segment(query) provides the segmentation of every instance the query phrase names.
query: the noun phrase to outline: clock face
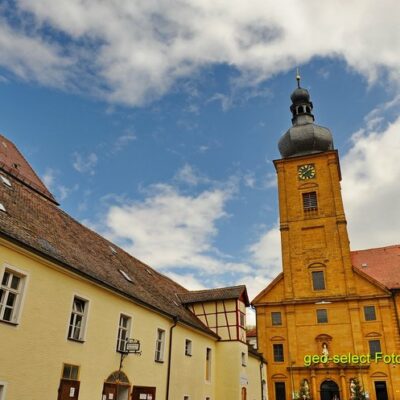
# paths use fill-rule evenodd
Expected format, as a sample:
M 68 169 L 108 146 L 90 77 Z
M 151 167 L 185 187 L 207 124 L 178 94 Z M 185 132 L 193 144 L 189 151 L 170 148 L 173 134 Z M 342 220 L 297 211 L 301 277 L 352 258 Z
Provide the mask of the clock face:
M 299 179 L 304 180 L 312 179 L 315 178 L 316 174 L 316 172 L 314 164 L 307 164 L 298 167 L 298 175 Z

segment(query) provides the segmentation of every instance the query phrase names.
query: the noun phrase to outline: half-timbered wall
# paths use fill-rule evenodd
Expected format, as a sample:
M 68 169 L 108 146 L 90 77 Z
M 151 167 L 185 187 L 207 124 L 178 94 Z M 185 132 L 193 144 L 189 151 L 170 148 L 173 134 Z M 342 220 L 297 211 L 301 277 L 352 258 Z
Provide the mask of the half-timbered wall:
M 222 300 L 206 302 L 202 302 L 191 304 L 189 308 L 203 323 L 220 336 L 223 341 L 238 341 L 246 342 L 245 319 L 246 307 L 242 300 L 234 299 L 230 299 L 228 300 Z

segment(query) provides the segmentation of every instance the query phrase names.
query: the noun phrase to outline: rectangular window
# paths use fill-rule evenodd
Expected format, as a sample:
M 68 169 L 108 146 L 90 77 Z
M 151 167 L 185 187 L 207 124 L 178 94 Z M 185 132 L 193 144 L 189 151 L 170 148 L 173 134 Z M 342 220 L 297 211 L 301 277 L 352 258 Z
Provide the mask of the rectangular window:
M 324 272 L 322 271 L 313 271 L 312 273 L 312 277 L 313 289 L 316 290 L 324 290 L 325 288 Z
M 375 306 L 365 306 L 364 309 L 364 316 L 366 321 L 369 321 L 376 320 L 376 317 Z
M 316 311 L 317 315 L 317 322 L 320 323 L 326 323 L 328 322 L 328 318 L 327 311 L 326 309 L 319 309 Z
M 188 339 L 186 339 L 185 342 L 185 355 L 188 356 L 192 356 L 192 341 Z
M 130 332 L 131 320 L 131 318 L 125 315 L 121 314 L 120 316 L 118 332 L 117 343 L 117 351 L 120 352 L 125 352 L 126 350 L 126 345 L 128 341 Z
M 191 398 L 188 396 L 184 396 L 183 398 L 184 400 L 188 400 Z
M 283 344 L 273 344 L 273 351 L 274 361 L 277 362 L 282 362 L 284 361 Z
M 68 364 L 64 364 L 63 368 L 62 379 L 74 380 L 78 380 L 79 372 L 79 366 L 72 365 Z
M 0 320 L 11 322 L 16 322 L 18 315 L 18 311 L 21 300 L 23 289 L 24 277 L 17 273 L 13 271 L 6 269 L 3 274 L 1 281 L 0 292 Z
M 281 312 L 271 312 L 271 316 L 272 324 L 273 326 L 282 325 L 282 323 Z
M 243 352 L 241 354 L 241 360 L 242 366 L 246 366 L 247 365 L 246 354 L 247 353 Z
M 381 347 L 380 340 L 370 340 L 369 343 L 369 349 L 371 357 L 372 358 L 374 358 L 376 353 L 379 352 L 381 352 Z
M 68 335 L 68 339 L 80 341 L 83 341 L 86 322 L 87 317 L 88 301 L 82 299 L 78 297 L 74 297 L 73 305 L 70 320 Z
M 318 211 L 317 195 L 316 192 L 307 192 L 309 193 L 304 193 L 302 194 L 303 200 L 303 208 L 304 212 Z
M 240 323 L 240 327 L 245 327 L 246 322 L 246 318 L 244 317 L 246 317 L 244 313 L 240 312 L 240 320 L 239 318 Z
M 212 349 L 208 348 L 206 350 L 206 373 L 205 375 L 206 381 L 210 382 L 211 380 L 211 350 Z
M 165 330 L 159 329 L 157 329 L 156 349 L 155 350 L 155 361 L 159 362 L 163 362 L 164 358 L 165 335 Z

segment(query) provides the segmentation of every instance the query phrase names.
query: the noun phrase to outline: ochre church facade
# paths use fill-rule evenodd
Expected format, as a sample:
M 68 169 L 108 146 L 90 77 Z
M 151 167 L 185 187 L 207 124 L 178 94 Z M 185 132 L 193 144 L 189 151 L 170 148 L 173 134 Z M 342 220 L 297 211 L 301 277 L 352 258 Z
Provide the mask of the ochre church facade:
M 340 186 L 341 174 L 338 152 L 334 149 L 331 131 L 315 124 L 309 92 L 299 86 L 292 95 L 293 126 L 280 138 L 279 147 L 282 158 L 274 161 L 278 183 L 283 272 L 278 275 L 252 302 L 256 308 L 258 347 L 268 361 L 268 392 L 271 400 L 288 400 L 294 398 L 320 400 L 352 400 L 361 390 L 371 400 L 400 399 L 400 341 L 399 330 L 400 246 L 351 252 Z

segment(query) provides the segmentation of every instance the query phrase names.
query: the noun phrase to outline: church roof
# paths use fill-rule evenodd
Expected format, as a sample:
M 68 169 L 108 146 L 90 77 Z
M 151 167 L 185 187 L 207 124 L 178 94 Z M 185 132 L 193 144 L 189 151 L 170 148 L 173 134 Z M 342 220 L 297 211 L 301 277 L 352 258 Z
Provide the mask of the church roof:
M 1 141 L 7 143 L 7 164 L 2 156 L 0 167 L 0 176 L 6 172 L 9 185 L 0 180 L 0 202 L 6 210 L 0 212 L 0 236 L 9 240 L 63 267 L 119 294 L 135 302 L 172 318 L 177 317 L 183 322 L 217 338 L 218 336 L 207 327 L 184 306 L 177 294 L 191 293 L 180 285 L 129 254 L 119 247 L 78 222 L 58 207 L 54 201 L 48 201 L 53 197 L 12 143 L 2 137 Z M 14 162 L 13 155 L 22 166 L 16 170 L 9 169 L 8 164 Z
M 193 291 L 182 293 L 178 293 L 182 303 L 187 304 L 199 302 L 215 301 L 220 300 L 237 299 L 242 298 L 247 306 L 249 306 L 249 301 L 245 284 L 240 286 L 225 287 L 221 288 Z
M 395 245 L 355 251 L 351 252 L 352 265 L 376 280 L 381 283 L 389 289 L 400 289 L 400 244 Z

